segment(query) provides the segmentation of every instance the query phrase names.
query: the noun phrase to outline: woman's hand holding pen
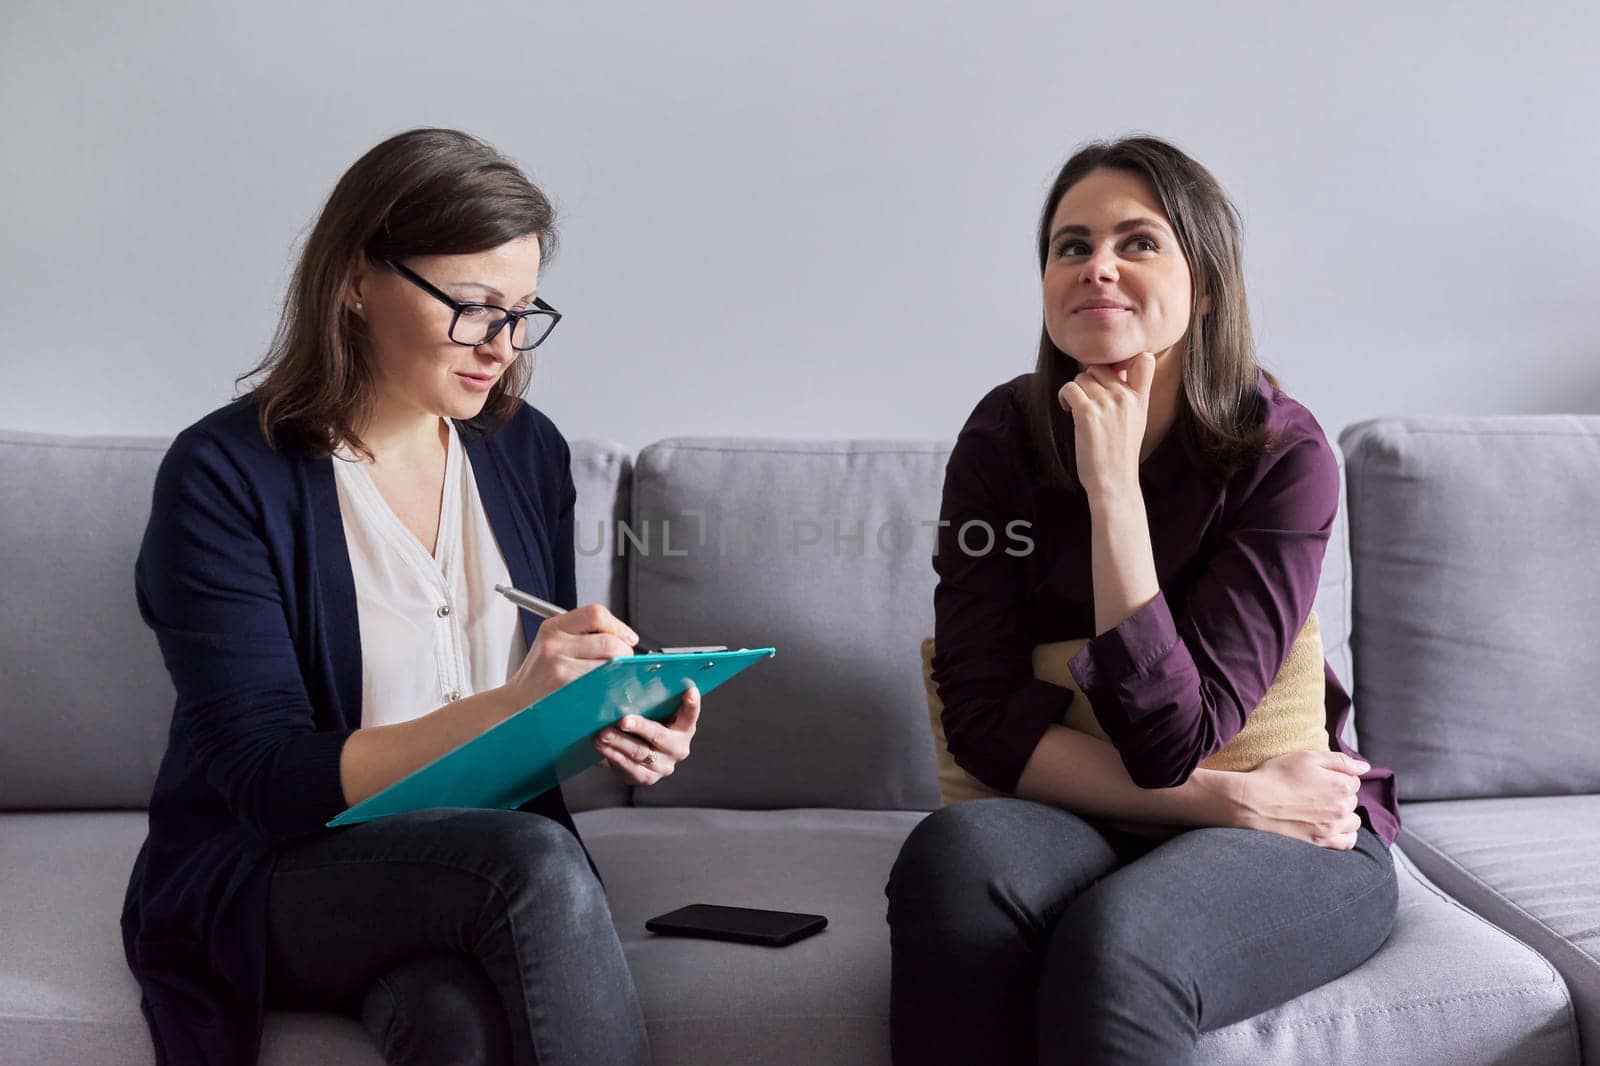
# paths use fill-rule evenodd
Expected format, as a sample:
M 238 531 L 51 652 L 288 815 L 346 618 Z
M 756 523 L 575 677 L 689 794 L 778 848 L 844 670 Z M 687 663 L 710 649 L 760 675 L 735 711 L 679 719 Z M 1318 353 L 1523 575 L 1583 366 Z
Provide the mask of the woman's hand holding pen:
M 613 659 L 632 655 L 640 636 L 600 604 L 590 604 L 543 620 L 524 659 L 506 685 L 520 700 L 519 708 L 527 706 Z
M 525 658 L 506 686 L 514 693 L 520 710 L 612 659 L 631 656 L 640 639 L 637 633 L 601 605 L 593 604 L 545 617 Z M 592 742 L 597 751 L 633 784 L 651 785 L 671 774 L 678 763 L 687 758 L 699 718 L 701 699 L 698 689 L 691 684 L 673 715 L 663 724 L 638 715 L 627 715 L 615 726 L 598 732 Z

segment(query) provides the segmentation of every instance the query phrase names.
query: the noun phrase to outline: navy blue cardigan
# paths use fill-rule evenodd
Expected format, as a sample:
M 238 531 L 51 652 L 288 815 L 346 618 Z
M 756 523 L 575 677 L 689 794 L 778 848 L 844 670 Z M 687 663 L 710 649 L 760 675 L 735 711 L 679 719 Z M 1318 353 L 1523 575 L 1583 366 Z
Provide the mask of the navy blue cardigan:
M 244 398 L 213 412 L 179 434 L 161 462 L 134 576 L 139 608 L 157 640 L 178 694 L 169 737 L 149 806 L 149 832 L 132 871 L 121 919 L 126 958 L 142 988 L 141 1004 L 160 1063 L 257 1063 L 263 1021 L 267 889 L 279 844 L 326 830 L 324 823 L 346 807 L 339 775 L 340 749 L 361 721 L 362 659 L 356 596 L 330 458 L 315 459 L 291 445 L 272 450 L 261 436 L 255 403 Z M 514 584 L 563 606 L 576 606 L 572 518 L 575 498 L 567 443 L 547 417 L 526 405 L 492 434 L 474 422 L 456 422 L 486 513 Z M 575 829 L 558 787 L 522 807 Z M 530 645 L 538 621 L 524 617 L 523 636 Z

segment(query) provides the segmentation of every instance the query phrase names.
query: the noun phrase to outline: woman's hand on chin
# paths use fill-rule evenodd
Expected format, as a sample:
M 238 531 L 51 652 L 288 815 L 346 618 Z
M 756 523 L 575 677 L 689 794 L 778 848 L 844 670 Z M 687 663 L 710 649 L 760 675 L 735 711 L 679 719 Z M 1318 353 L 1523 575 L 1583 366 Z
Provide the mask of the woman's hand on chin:
M 1088 494 L 1099 495 L 1139 490 L 1139 463 L 1147 422 L 1155 359 L 1152 352 L 1140 352 L 1123 362 L 1107 365 L 1084 365 L 1084 370 L 1060 389 L 1057 402 L 1072 415 L 1078 478 Z

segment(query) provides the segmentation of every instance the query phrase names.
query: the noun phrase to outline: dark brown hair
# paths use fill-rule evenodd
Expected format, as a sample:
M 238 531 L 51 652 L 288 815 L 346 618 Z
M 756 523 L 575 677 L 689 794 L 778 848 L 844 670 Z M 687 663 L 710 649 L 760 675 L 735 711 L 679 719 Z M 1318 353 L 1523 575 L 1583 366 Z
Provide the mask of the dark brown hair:
M 383 258 L 476 253 L 536 233 L 544 260 L 554 252 L 555 238 L 553 205 L 516 165 L 482 140 L 453 129 L 418 128 L 393 136 L 364 153 L 340 178 L 311 230 L 297 264 L 270 349 L 261 363 L 236 379 L 236 385 L 263 372 L 266 377 L 243 395 L 257 402 L 260 427 L 270 447 L 289 444 L 316 458 L 330 456 L 341 440 L 371 456 L 354 431 L 370 411 L 374 381 L 364 348 L 363 322 L 347 308 L 354 273 L 362 254 L 375 264 Z M 530 380 L 532 361 L 520 355 L 490 390 L 484 408 L 469 424 L 490 433 L 514 413 Z
M 1145 177 L 1153 185 L 1189 266 L 1191 281 L 1190 325 L 1185 335 L 1178 411 L 1171 431 L 1181 434 L 1187 453 L 1224 479 L 1256 460 L 1272 446 L 1257 385 L 1257 368 L 1243 280 L 1241 230 L 1237 211 L 1210 172 L 1175 146 L 1154 137 L 1137 136 L 1083 146 L 1063 165 L 1049 191 L 1038 224 L 1038 251 L 1041 274 L 1047 265 L 1051 221 L 1061 199 L 1072 186 L 1096 169 L 1116 169 Z M 1044 328 L 1027 403 L 1031 438 L 1041 460 L 1044 482 L 1078 492 L 1072 417 L 1058 402 L 1059 390 L 1082 371 L 1080 363 L 1057 348 Z M 1198 315 L 1197 306 L 1202 293 L 1210 296 L 1209 311 Z M 1272 387 L 1279 387 L 1276 377 L 1262 370 Z

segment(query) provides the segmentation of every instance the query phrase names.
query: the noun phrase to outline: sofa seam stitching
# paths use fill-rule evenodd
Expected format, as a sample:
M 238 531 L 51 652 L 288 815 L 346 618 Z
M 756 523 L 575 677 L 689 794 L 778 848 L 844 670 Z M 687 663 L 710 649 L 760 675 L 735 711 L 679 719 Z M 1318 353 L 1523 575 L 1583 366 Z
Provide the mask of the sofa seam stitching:
M 1206 1032 L 1203 1036 L 1224 1039 L 1242 1038 L 1259 1033 L 1307 1028 L 1329 1024 L 1342 1020 L 1435 1007 L 1450 1003 L 1540 995 L 1548 994 L 1544 986 L 1529 986 L 1521 988 L 1445 996 L 1395 1006 L 1381 1007 L 1373 1006 L 1326 1014 L 1311 1020 L 1253 1025 L 1238 1033 L 1227 1033 L 1231 1027 Z
M 1553 938 L 1569 946 L 1580 955 L 1599 968 L 1600 959 L 1549 925 L 1471 870 L 1464 866 L 1447 853 L 1420 836 L 1413 836 L 1413 840 L 1438 859 L 1456 870 L 1474 885 L 1499 900 Z
M 1511 939 L 1524 948 L 1544 965 L 1552 983 L 1558 982 L 1565 988 L 1565 980 L 1551 962 L 1532 946 L 1527 944 L 1510 931 L 1499 926 L 1453 897 L 1445 893 L 1418 869 L 1407 871 L 1416 881 L 1438 898 L 1469 916 L 1483 926 Z M 1571 994 L 1568 989 L 1568 997 L 1570 1002 Z

